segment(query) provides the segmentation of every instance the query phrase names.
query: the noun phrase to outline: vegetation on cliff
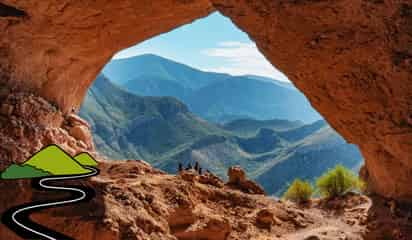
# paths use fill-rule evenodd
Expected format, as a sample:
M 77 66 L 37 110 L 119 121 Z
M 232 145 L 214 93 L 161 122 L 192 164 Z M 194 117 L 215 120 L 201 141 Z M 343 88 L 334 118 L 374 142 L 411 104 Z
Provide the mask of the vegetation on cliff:
M 337 165 L 335 168 L 330 170 L 317 179 L 316 184 L 318 188 L 320 193 L 323 197 L 332 198 L 344 195 L 345 194 L 350 191 L 360 191 L 364 188 L 364 184 L 360 178 L 353 173 L 353 172 L 341 165 Z
M 304 181 L 298 178 L 298 179 L 293 180 L 295 181 L 290 185 L 288 189 L 285 193 L 283 197 L 286 199 L 300 203 L 308 201 L 312 197 L 314 190 L 310 182 L 306 181 Z
M 226 169 L 234 165 L 241 165 L 253 179 L 262 184 L 268 193 L 281 195 L 287 188 L 287 183 L 292 181 L 298 176 L 306 179 L 313 180 L 338 163 L 342 163 L 349 168 L 357 170 L 363 160 L 356 147 L 347 143 L 323 120 L 308 124 L 299 121 L 239 119 L 221 125 L 208 122 L 191 113 L 185 105 L 173 97 L 144 97 L 133 94 L 117 86 L 101 74 L 89 91 L 81 110 L 81 115 L 91 124 L 97 149 L 109 158 L 114 159 L 143 159 L 155 166 L 170 173 L 176 173 L 178 164 L 198 163 L 222 178 L 226 178 Z

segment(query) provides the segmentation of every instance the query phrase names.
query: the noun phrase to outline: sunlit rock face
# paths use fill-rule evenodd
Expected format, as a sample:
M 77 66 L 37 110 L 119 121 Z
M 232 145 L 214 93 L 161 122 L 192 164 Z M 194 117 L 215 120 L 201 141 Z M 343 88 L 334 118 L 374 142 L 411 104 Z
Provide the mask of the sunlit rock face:
M 359 145 L 365 158 L 371 187 L 379 193 L 389 197 L 412 200 L 412 188 L 410 182 L 412 175 L 412 50 L 412 4 L 408 1 L 362 1 L 358 0 L 334 1 L 240 1 L 244 4 L 234 1 L 214 1 L 220 3 L 216 6 L 222 13 L 230 17 L 242 29 L 248 32 L 250 36 L 269 60 L 288 75 L 293 82 L 301 89 L 310 100 L 312 104 L 348 141 Z
M 349 141 L 359 145 L 366 160 L 367 174 L 370 185 L 376 192 L 388 197 L 412 201 L 412 191 L 410 181 L 412 174 L 412 37 L 412 4 L 406 0 L 338 0 L 334 1 L 318 0 L 277 0 L 184 0 L 134 1 L 130 0 L 110 1 L 99 0 L 95 1 L 33 1 L 3 0 L 0 6 L 0 80 L 14 87 L 28 89 L 57 104 L 66 113 L 78 108 L 88 87 L 104 65 L 116 51 L 205 16 L 216 9 L 232 19 L 237 26 L 249 34 L 266 57 L 289 77 L 306 95 L 314 106 L 328 121 L 331 125 Z
M 66 0 L 38 1 L 25 1 L 8 0 L 2 1 L 6 6 L 18 9 L 13 11 L 0 6 L 0 71 L 3 79 L 14 85 L 34 90 L 41 95 L 56 103 L 66 111 L 79 106 L 88 87 L 102 68 L 110 59 L 115 52 L 149 38 L 168 31 L 183 24 L 188 23 L 199 17 L 204 17 L 212 11 L 211 3 L 206 0 L 166 0 L 152 1 L 148 0 L 138 1 L 129 0 L 125 1 L 70 1 Z M 12 15 L 16 11 L 25 13 Z

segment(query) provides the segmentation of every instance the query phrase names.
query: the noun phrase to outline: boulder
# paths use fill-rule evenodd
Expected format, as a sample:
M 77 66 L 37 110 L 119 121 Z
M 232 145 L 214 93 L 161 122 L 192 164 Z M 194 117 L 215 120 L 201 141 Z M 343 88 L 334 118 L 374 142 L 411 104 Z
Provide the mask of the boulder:
M 263 209 L 259 211 L 256 216 L 256 226 L 257 226 L 261 228 L 266 228 L 270 229 L 271 227 L 275 222 L 274 213 L 267 209 Z
M 78 125 L 71 128 L 70 127 L 69 134 L 72 136 L 76 139 L 82 141 L 86 144 L 88 148 L 92 148 L 93 146 L 92 136 L 89 129 L 85 126 L 81 125 Z
M 228 169 L 228 177 L 229 179 L 227 183 L 227 186 L 241 191 L 245 193 L 254 194 L 265 194 L 265 192 L 263 188 L 252 180 L 247 179 L 246 175 L 243 169 L 239 166 L 233 166 Z
M 239 166 L 233 166 L 228 169 L 228 178 L 229 176 L 228 184 L 238 184 L 245 181 L 246 179 L 246 175 L 243 169 Z
M 66 120 L 69 126 L 85 126 L 90 129 L 91 129 L 90 125 L 87 121 L 83 119 L 79 116 L 75 114 L 70 114 L 66 116 Z

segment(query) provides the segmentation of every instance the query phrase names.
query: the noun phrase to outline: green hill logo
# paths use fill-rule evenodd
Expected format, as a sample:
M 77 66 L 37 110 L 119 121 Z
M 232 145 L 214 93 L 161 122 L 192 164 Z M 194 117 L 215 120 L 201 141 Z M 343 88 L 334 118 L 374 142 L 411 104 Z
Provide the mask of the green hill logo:
M 14 164 L 5 169 L 0 175 L 1 179 L 13 179 L 34 178 L 61 175 L 73 175 L 86 174 L 92 172 L 92 171 L 84 166 L 97 167 L 97 162 L 87 153 L 82 153 L 72 157 L 59 147 L 56 145 L 50 145 L 35 154 L 27 161 L 20 165 Z

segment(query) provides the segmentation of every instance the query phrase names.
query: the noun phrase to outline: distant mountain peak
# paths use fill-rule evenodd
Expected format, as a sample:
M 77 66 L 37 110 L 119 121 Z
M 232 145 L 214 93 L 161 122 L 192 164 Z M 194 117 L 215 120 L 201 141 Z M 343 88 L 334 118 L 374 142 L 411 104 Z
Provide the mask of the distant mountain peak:
M 153 78 L 160 79 L 165 82 L 169 82 L 178 83 L 184 87 L 190 89 L 198 89 L 205 86 L 214 81 L 230 77 L 230 75 L 219 73 L 204 72 L 195 68 L 155 54 L 144 54 L 128 58 L 116 59 L 109 62 L 102 71 L 105 75 L 115 83 L 120 85 L 131 84 L 137 79 L 137 80 L 143 76 L 150 76 Z
M 132 93 L 142 96 L 168 96 L 177 98 L 188 106 L 191 111 L 203 118 L 215 122 L 222 123 L 234 118 L 230 116 L 245 116 L 260 120 L 277 118 L 291 120 L 301 120 L 307 123 L 321 118 L 319 114 L 315 111 L 302 93 L 295 88 L 293 84 L 266 77 L 254 75 L 234 76 L 226 74 L 202 71 L 163 57 L 153 54 L 144 54 L 130 58 L 115 60 L 108 63 L 103 72 L 111 81 Z
M 128 61 L 136 59 L 153 60 L 157 60 L 172 62 L 179 64 L 182 64 L 170 59 L 169 59 L 165 57 L 158 55 L 150 53 L 144 53 L 146 54 L 142 54 L 128 57 L 124 58 L 113 59 L 112 61 Z

